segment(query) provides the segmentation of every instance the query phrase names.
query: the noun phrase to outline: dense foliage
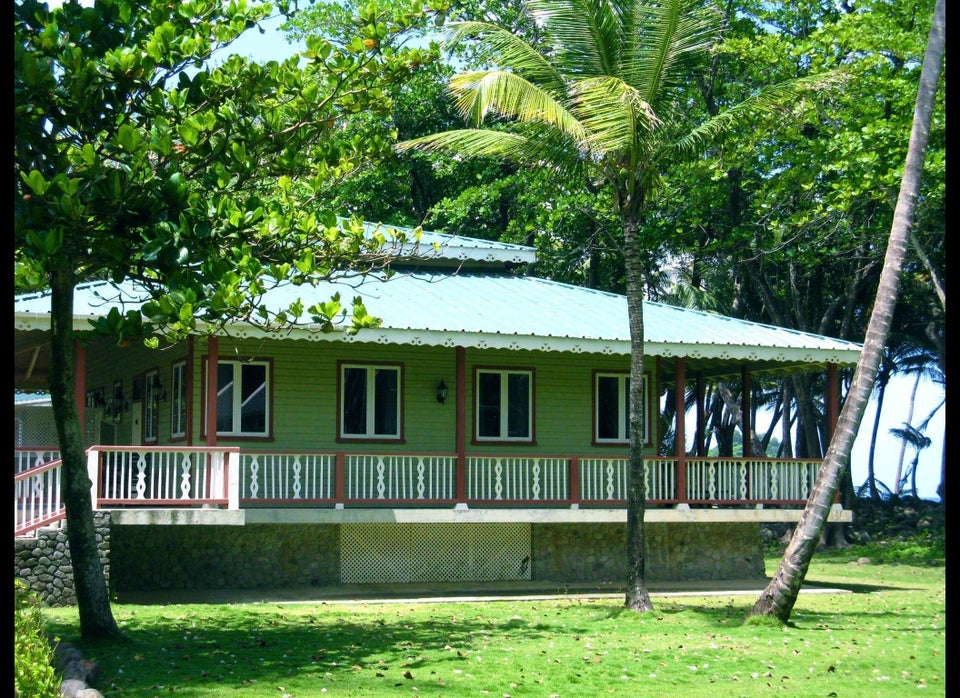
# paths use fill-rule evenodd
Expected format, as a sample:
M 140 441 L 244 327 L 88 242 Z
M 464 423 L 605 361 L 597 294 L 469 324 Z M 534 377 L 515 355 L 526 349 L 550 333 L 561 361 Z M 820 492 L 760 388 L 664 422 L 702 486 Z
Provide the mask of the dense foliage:
M 60 682 L 54 671 L 53 663 L 53 651 L 47 636 L 46 625 L 38 597 L 27 589 L 26 585 L 20 580 L 14 580 L 14 660 L 15 698 L 57 698 L 60 694 Z

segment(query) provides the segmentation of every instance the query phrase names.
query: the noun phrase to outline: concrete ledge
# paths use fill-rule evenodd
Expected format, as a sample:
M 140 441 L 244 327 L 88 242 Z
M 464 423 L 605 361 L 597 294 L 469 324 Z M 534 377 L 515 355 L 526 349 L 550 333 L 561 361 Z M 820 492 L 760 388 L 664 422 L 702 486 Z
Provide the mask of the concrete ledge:
M 245 510 L 197 509 L 114 509 L 109 511 L 114 525 L 212 525 L 243 526 L 246 520 Z
M 625 509 L 450 509 L 272 509 L 243 509 L 246 524 L 330 524 L 353 523 L 625 523 L 627 518 Z M 781 510 L 765 509 L 646 509 L 644 522 L 653 523 L 797 523 L 802 513 L 802 509 Z M 848 523 L 852 521 L 852 511 L 833 507 L 827 519 L 829 523 Z M 129 523 L 121 519 L 120 524 Z

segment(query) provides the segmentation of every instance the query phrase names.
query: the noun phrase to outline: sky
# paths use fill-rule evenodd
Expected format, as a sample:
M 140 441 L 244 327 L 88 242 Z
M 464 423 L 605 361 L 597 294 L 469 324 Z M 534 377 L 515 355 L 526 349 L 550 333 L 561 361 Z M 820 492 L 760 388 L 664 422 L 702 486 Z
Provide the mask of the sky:
M 901 440 L 890 434 L 890 429 L 902 427 L 908 416 L 908 405 L 914 379 L 907 377 L 896 377 L 889 383 L 878 430 L 875 463 L 875 477 L 892 489 L 894 484 L 901 448 Z M 258 61 L 281 60 L 302 49 L 304 44 L 290 44 L 279 30 L 280 18 L 261 23 L 267 33 L 261 34 L 257 29 L 247 30 L 224 55 L 235 53 Z M 938 499 L 936 490 L 939 485 L 944 441 L 945 408 L 941 408 L 924 433 L 933 441 L 930 446 L 920 452 L 917 469 L 918 496 L 929 499 Z M 873 398 L 863 417 L 851 455 L 852 474 L 855 487 L 863 484 L 868 474 L 869 447 L 877 403 Z M 917 425 L 943 398 L 943 388 L 925 379 L 919 386 L 912 424 Z M 903 468 L 909 468 L 915 453 L 908 445 L 904 455 Z

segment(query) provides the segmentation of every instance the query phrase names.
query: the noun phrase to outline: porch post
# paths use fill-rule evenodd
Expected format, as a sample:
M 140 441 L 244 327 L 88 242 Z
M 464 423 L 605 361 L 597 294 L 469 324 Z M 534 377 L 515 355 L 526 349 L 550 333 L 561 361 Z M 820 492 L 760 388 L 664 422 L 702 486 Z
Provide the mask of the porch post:
M 831 441 L 838 422 L 839 408 L 839 385 L 838 368 L 836 364 L 832 363 L 827 363 L 827 385 L 826 389 L 827 393 L 826 408 L 827 426 L 827 439 Z
M 455 486 L 456 508 L 466 508 L 467 492 L 466 471 L 466 399 L 465 350 L 464 346 L 456 346 L 456 353 L 455 385 L 456 415 L 456 461 Z
M 86 414 L 86 354 L 85 347 L 78 341 L 74 341 L 74 348 L 75 395 L 75 401 L 78 413 L 78 418 L 81 426 L 84 443 L 87 435 Z
M 205 404 L 206 436 L 205 445 L 214 447 L 217 443 L 216 429 L 217 425 L 217 396 L 218 374 L 218 337 L 210 336 L 208 340 L 208 351 Z
M 196 345 L 193 334 L 187 336 L 187 347 L 184 383 L 181 387 L 185 401 L 184 408 L 186 412 L 185 435 L 185 441 L 187 446 L 194 446 L 194 432 L 192 427 L 193 423 L 194 407 L 195 402 L 192 398 L 193 392 L 193 368 L 195 365 L 195 351 Z M 201 405 L 204 401 L 201 397 Z
M 674 496 L 681 501 L 686 501 L 686 479 L 687 465 L 685 443 L 685 357 L 675 357 L 675 407 L 676 417 L 675 440 L 675 453 L 677 460 L 676 484 L 677 490 Z
M 211 335 L 208 339 L 208 354 L 206 383 L 207 391 L 205 408 L 206 428 L 206 446 L 212 447 L 217 445 L 217 402 L 218 380 L 218 338 Z M 206 477 L 209 483 L 212 470 L 212 453 L 208 453 L 205 459 Z M 238 467 L 235 476 L 239 481 L 239 454 L 237 458 Z M 227 483 L 228 490 L 231 485 Z
M 705 416 L 704 395 L 705 387 L 702 372 L 697 372 L 696 377 L 696 455 L 702 457 L 706 457 L 705 448 Z
M 839 407 L 839 381 L 837 364 L 832 363 L 827 363 L 826 388 L 826 431 L 828 443 L 832 440 L 838 421 Z M 834 505 L 838 505 L 841 503 L 840 490 L 838 486 L 834 498 Z
M 751 388 L 751 375 L 748 368 L 744 365 L 741 369 L 742 388 L 741 405 L 743 436 L 743 457 L 748 458 L 752 456 L 752 441 L 751 404 L 750 396 Z

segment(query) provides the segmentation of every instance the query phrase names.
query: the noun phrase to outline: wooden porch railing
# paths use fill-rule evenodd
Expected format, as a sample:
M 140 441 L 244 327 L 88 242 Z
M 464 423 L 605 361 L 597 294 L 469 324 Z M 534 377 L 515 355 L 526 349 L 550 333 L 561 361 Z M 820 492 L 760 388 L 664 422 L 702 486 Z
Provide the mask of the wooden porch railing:
M 468 455 L 464 469 L 466 502 L 457 501 L 457 454 L 242 451 L 236 447 L 95 446 L 87 450 L 87 471 L 94 485 L 93 508 L 180 507 L 208 506 L 233 510 L 259 506 L 419 506 L 440 505 L 552 507 L 617 507 L 626 505 L 628 463 L 625 457 L 494 454 Z M 659 456 L 645 458 L 645 483 L 648 503 L 658 505 L 687 504 L 696 506 L 801 505 L 806 502 L 822 461 L 758 458 L 687 458 L 684 477 L 679 477 L 677 458 Z M 23 458 L 41 463 L 16 474 L 15 531 L 26 533 L 61 517 L 59 461 L 46 461 L 48 451 L 35 451 Z
M 27 535 L 40 528 L 49 526 L 65 518 L 66 514 L 61 498 L 61 461 L 57 459 L 43 462 L 39 465 L 15 473 L 15 537 Z

